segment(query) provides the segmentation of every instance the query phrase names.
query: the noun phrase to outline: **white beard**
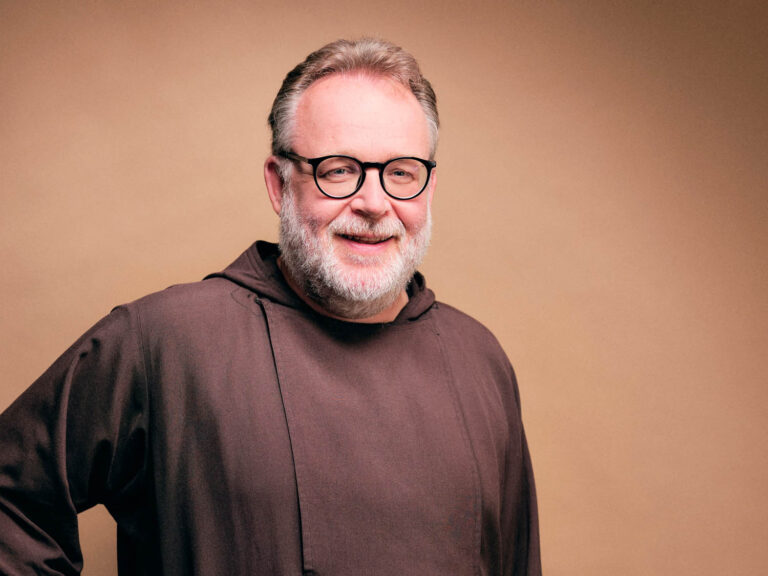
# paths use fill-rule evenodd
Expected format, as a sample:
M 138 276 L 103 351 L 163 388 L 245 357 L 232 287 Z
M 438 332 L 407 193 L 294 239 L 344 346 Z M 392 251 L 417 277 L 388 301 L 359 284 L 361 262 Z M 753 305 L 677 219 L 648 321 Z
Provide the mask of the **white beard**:
M 428 207 L 426 221 L 409 240 L 403 223 L 395 218 L 377 221 L 346 214 L 333 220 L 322 235 L 318 232 L 321 223 L 298 212 L 293 192 L 286 186 L 280 213 L 280 246 L 282 261 L 292 279 L 306 295 L 331 314 L 347 319 L 364 319 L 378 314 L 393 304 L 406 287 L 426 253 L 431 234 L 431 213 Z M 343 263 L 335 252 L 333 238 L 337 234 L 357 235 L 363 233 L 373 234 L 380 237 L 394 236 L 399 249 L 396 255 L 382 258 L 373 256 L 360 256 L 352 258 L 352 265 Z

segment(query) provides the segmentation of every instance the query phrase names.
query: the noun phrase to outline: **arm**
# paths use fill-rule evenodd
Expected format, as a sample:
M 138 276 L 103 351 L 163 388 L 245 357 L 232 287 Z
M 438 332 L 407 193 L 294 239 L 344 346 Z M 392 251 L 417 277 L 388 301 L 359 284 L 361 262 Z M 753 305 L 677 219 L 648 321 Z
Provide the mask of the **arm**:
M 511 576 L 540 576 L 542 572 L 541 563 L 537 501 L 532 463 L 522 422 L 519 391 L 514 373 L 510 367 L 515 405 L 507 409 L 513 422 L 510 426 L 512 440 L 507 457 L 502 519 L 503 540 L 506 544 L 504 551 L 504 574 Z
M 121 510 L 121 502 L 133 500 L 143 484 L 146 457 L 147 403 L 146 381 L 135 321 L 126 309 L 118 309 L 94 326 L 66 352 L 0 416 L 0 574 L 79 574 L 83 566 L 77 528 L 77 513 L 99 503 L 105 503 L 113 514 Z

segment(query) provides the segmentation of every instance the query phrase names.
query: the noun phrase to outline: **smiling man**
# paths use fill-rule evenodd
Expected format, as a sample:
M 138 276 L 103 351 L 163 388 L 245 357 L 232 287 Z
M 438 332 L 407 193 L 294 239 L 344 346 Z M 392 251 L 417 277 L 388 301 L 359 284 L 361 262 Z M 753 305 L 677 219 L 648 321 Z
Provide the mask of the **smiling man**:
M 198 283 L 173 287 L 118 308 L 90 329 L 0 417 L 0 574 L 76 574 L 83 568 L 77 533 L 77 513 L 98 503 L 105 504 L 117 522 L 120 575 L 297 575 L 535 575 L 541 573 L 535 491 L 514 373 L 498 342 L 483 326 L 450 306 L 437 302 L 417 269 L 429 244 L 432 200 L 437 182 L 435 155 L 439 123 L 434 92 L 411 55 L 384 41 L 334 42 L 313 53 L 288 74 L 269 114 L 274 143 L 263 170 L 270 201 L 280 218 L 280 245 L 258 241 L 230 266 Z

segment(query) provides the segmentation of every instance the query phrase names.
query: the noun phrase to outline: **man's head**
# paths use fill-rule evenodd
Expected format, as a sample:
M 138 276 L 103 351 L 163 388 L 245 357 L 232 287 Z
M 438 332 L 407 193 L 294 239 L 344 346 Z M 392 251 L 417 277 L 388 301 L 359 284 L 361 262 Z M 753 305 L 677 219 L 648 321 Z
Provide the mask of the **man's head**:
M 290 284 L 313 307 L 334 316 L 355 320 L 392 319 L 407 301 L 405 287 L 422 258 L 429 241 L 431 221 L 429 208 L 436 180 L 431 160 L 436 146 L 438 121 L 434 93 L 419 71 L 415 60 L 401 49 L 381 41 L 365 40 L 355 43 L 339 41 L 318 50 L 287 75 L 269 117 L 273 132 L 273 154 L 265 162 L 265 177 L 271 202 L 281 218 L 281 265 Z M 336 162 L 306 161 L 332 155 L 352 157 Z M 414 159 L 387 164 L 391 159 L 403 157 Z

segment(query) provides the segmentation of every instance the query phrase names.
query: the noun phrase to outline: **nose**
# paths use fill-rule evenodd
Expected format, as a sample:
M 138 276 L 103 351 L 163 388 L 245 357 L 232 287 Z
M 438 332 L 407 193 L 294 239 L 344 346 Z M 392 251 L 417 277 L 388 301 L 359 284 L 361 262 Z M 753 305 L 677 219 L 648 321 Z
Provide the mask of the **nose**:
M 365 215 L 371 218 L 378 219 L 386 215 L 391 208 L 390 199 L 382 187 L 379 177 L 379 171 L 375 168 L 369 168 L 366 172 L 366 176 L 362 186 L 351 199 L 350 208 L 357 213 Z

